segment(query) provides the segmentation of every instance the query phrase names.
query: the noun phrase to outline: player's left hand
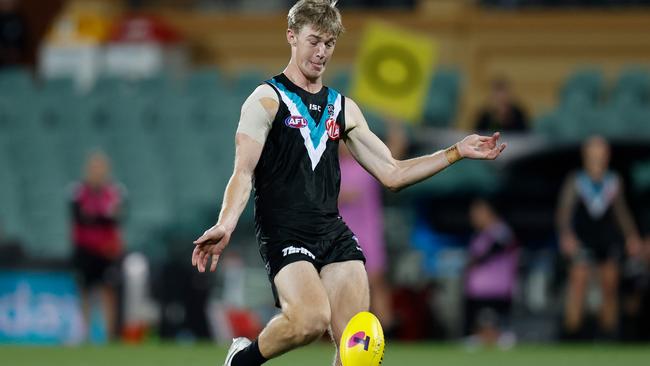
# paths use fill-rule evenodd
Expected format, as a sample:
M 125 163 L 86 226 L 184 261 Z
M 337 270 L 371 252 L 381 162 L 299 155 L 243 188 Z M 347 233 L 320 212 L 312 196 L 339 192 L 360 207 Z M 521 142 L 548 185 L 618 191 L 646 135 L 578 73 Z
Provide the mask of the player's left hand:
M 497 158 L 506 147 L 505 143 L 498 144 L 500 136 L 500 132 L 496 132 L 491 136 L 482 136 L 475 134 L 470 135 L 466 137 L 458 143 L 458 150 L 461 156 L 465 158 L 476 159 L 485 159 L 492 160 Z
M 626 239 L 626 247 L 627 255 L 631 257 L 639 257 L 642 255 L 643 243 L 641 239 L 637 236 L 636 235 L 632 235 L 627 238 Z

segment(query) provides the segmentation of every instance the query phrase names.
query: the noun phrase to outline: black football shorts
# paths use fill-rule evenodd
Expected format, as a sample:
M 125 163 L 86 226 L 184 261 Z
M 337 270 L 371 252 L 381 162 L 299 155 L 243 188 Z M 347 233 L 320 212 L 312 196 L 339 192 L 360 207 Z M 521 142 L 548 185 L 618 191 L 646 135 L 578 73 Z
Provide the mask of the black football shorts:
M 318 272 L 326 265 L 333 263 L 355 260 L 359 260 L 365 263 L 365 257 L 361 248 L 358 243 L 357 239 L 349 229 L 345 227 L 341 234 L 337 235 L 335 239 L 311 241 L 295 239 L 272 240 L 261 242 L 259 248 L 262 259 L 264 261 L 268 276 L 271 283 L 276 306 L 280 308 L 279 297 L 274 282 L 274 278 L 281 269 L 290 264 L 299 261 L 306 261 L 312 263 Z

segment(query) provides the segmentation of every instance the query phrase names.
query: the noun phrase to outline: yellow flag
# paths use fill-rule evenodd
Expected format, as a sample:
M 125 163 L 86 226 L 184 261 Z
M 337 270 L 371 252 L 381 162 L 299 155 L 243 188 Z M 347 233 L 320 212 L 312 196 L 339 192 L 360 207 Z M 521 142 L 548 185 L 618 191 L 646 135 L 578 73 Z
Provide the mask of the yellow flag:
M 420 121 L 434 66 L 437 59 L 438 47 L 436 42 L 430 38 L 382 23 L 374 22 L 369 24 L 362 38 L 362 44 L 356 61 L 354 77 L 352 83 L 351 94 L 358 103 L 381 114 L 415 123 Z

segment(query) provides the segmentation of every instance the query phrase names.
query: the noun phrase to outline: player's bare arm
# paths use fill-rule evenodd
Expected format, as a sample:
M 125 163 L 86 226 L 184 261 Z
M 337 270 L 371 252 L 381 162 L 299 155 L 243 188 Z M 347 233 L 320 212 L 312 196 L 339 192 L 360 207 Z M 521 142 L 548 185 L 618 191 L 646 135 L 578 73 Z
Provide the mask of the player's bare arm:
M 271 122 L 278 108 L 278 101 L 274 91 L 267 85 L 262 85 L 257 88 L 243 104 L 240 120 L 235 140 L 236 148 L 234 169 L 226 188 L 219 217 L 217 223 L 203 233 L 203 235 L 193 242 L 196 245 L 192 255 L 192 263 L 201 273 L 206 270 L 207 263 L 211 258 L 210 271 L 215 271 L 219 257 L 227 245 L 250 196 L 254 171 L 261 155 L 266 137 L 270 128 Z
M 626 249 L 629 256 L 638 256 L 641 250 L 642 242 L 638 230 L 630 210 L 626 203 L 623 188 L 621 188 L 613 204 L 614 213 L 617 221 L 625 237 L 626 243 Z
M 565 256 L 570 257 L 576 254 L 580 244 L 571 224 L 571 219 L 574 213 L 576 203 L 578 199 L 575 187 L 575 175 L 573 173 L 564 181 L 559 198 L 556 215 L 556 225 L 560 238 L 560 247 L 561 251 Z
M 346 97 L 346 135 L 345 139 L 346 144 L 357 161 L 383 185 L 393 191 L 398 191 L 434 175 L 455 162 L 463 158 L 480 159 L 496 159 L 507 145 L 498 143 L 499 133 L 489 136 L 469 135 L 448 149 L 439 151 L 432 154 L 406 160 L 398 160 L 393 158 L 390 151 L 386 146 L 370 129 L 360 109 L 352 99 Z

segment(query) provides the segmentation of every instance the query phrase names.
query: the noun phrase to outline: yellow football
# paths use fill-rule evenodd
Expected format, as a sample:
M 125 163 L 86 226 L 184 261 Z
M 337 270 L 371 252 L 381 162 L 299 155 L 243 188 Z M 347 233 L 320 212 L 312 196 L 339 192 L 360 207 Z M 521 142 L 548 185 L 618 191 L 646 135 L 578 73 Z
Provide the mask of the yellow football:
M 378 319 L 371 312 L 360 312 L 353 317 L 348 323 L 342 335 L 339 347 L 340 356 L 343 366 L 376 366 L 381 365 L 383 359 L 385 343 L 382 327 Z

